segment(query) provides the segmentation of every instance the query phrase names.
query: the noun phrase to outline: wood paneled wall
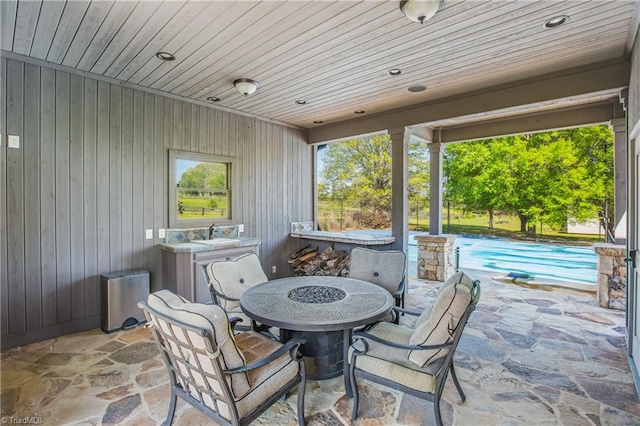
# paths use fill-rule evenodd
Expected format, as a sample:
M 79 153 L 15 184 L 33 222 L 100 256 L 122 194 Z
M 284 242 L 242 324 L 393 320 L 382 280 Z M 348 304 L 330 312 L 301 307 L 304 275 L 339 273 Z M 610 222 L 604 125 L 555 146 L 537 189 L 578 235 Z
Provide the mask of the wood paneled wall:
M 640 122 L 640 30 L 636 35 L 636 37 L 630 59 L 631 63 L 631 74 L 629 86 L 629 102 L 627 111 L 628 117 L 629 132 L 631 132 L 636 124 Z
M 289 254 L 300 248 L 301 242 L 288 238 L 290 221 L 309 221 L 313 219 L 312 152 L 304 132 L 275 124 L 12 59 L 2 57 L 2 133 L 0 203 L 2 234 L 0 245 L 1 316 L 2 349 L 99 326 L 100 314 L 99 289 L 101 273 L 137 268 L 150 269 L 153 291 L 163 287 L 161 259 L 156 230 L 168 227 L 168 149 L 178 149 L 237 158 L 233 175 L 233 222 L 245 224 L 245 236 L 261 238 L 261 262 L 270 279 L 291 274 L 287 261 Z M 6 148 L 6 134 L 20 136 L 20 149 Z M 154 239 L 145 239 L 145 229 L 153 229 Z M 274 264 L 279 273 L 270 274 Z

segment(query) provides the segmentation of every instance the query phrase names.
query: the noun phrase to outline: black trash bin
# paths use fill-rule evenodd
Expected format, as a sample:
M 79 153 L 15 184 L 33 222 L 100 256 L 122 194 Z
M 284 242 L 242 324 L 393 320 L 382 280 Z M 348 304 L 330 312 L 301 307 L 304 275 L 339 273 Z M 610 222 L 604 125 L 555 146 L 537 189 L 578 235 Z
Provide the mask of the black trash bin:
M 146 319 L 141 309 L 136 306 L 138 302 L 147 300 L 149 293 L 149 271 L 142 269 L 114 272 L 101 275 L 101 328 L 103 332 L 108 333 L 134 327 L 144 323 Z

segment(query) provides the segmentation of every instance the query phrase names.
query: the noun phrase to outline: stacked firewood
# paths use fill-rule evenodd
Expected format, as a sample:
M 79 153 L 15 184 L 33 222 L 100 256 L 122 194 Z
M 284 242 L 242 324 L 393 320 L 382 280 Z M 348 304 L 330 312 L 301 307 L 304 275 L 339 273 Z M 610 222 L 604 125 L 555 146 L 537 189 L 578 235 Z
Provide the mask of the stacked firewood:
M 350 255 L 343 250 L 335 250 L 331 247 L 327 247 L 322 253 L 318 253 L 318 247 L 314 247 L 309 244 L 291 255 L 289 262 L 294 270 L 296 276 L 340 276 L 344 277 L 348 275 Z

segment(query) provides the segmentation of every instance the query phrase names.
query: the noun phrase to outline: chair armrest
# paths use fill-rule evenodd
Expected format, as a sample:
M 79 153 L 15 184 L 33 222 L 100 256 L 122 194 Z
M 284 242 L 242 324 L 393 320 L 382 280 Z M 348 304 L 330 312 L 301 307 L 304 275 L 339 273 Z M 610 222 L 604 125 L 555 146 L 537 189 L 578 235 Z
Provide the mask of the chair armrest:
M 473 283 L 473 288 L 475 291 L 475 293 L 473 297 L 472 304 L 475 307 L 478 302 L 480 298 L 481 293 L 480 280 L 475 280 Z
M 399 323 L 399 318 L 401 314 L 405 314 L 415 316 L 419 316 L 422 314 L 419 312 L 410 310 L 394 306 L 390 312 L 392 317 L 390 322 L 397 324 Z
M 235 328 L 238 323 L 243 322 L 243 319 L 239 317 L 231 317 L 228 319 L 231 327 L 232 331 L 235 331 Z
M 405 282 L 404 277 L 403 279 L 398 286 L 397 289 L 393 295 L 393 297 L 397 299 L 402 297 L 403 292 L 404 294 L 405 286 Z
M 211 284 L 209 284 L 209 289 L 211 293 L 215 295 L 215 296 L 225 300 L 231 301 L 235 301 L 239 302 L 241 300 L 239 299 L 230 297 L 226 295 L 219 293 L 215 290 Z
M 266 357 L 244 366 L 221 371 L 224 375 L 228 375 L 245 372 L 262 367 L 277 359 L 288 352 L 293 360 L 298 361 L 301 357 L 298 351 L 299 346 L 307 342 L 305 339 L 291 339 L 285 343 L 277 350 Z
M 398 313 L 402 313 L 414 316 L 420 316 L 421 314 L 421 312 L 411 310 L 398 307 L 395 306 L 391 309 Z
M 353 339 L 363 340 L 365 347 L 365 351 L 362 352 L 356 350 L 356 352 L 361 352 L 357 355 L 361 355 L 367 352 L 368 348 L 368 344 L 366 341 L 367 339 L 391 347 L 412 350 L 427 350 L 438 349 L 447 347 L 452 346 L 453 342 L 443 343 L 445 344 L 431 345 L 422 346 L 420 345 L 412 345 L 399 343 L 383 339 L 379 337 L 363 332 L 357 332 L 353 334 Z

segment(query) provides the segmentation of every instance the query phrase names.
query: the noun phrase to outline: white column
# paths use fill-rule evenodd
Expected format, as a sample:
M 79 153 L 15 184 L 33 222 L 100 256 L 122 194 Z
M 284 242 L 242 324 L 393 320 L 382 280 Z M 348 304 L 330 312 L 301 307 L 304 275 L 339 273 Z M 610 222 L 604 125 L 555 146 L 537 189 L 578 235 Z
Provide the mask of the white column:
M 392 248 L 395 250 L 402 250 L 406 252 L 408 241 L 408 220 L 409 216 L 408 201 L 408 147 L 410 134 L 403 127 L 388 130 L 392 145 L 391 151 L 392 159 L 392 173 L 391 216 L 392 236 L 396 238 Z
M 612 219 L 615 225 L 614 236 L 617 244 L 625 244 L 627 236 L 626 216 L 627 212 L 627 131 L 626 118 L 618 118 L 610 120 L 609 124 L 614 136 L 614 216 Z
M 442 169 L 443 155 L 442 148 L 440 143 L 428 143 L 430 158 L 430 208 L 429 235 L 442 235 L 442 181 L 443 173 Z

